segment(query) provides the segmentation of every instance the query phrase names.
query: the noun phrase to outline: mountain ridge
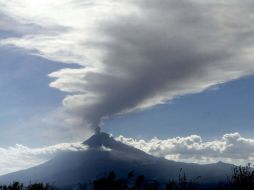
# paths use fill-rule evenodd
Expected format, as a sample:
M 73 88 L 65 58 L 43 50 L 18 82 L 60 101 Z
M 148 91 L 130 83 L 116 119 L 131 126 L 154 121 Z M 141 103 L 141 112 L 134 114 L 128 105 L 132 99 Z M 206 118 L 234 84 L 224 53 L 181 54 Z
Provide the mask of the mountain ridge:
M 54 183 L 58 186 L 71 186 L 90 181 L 99 177 L 105 176 L 108 172 L 114 170 L 119 177 L 125 177 L 128 172 L 132 171 L 137 175 L 144 174 L 149 179 L 155 179 L 161 182 L 166 182 L 170 179 L 177 179 L 180 169 L 191 179 L 202 176 L 202 181 L 211 182 L 217 182 L 226 178 L 232 170 L 233 165 L 222 163 L 218 163 L 203 165 L 172 161 L 150 155 L 140 150 L 115 140 L 111 135 L 101 132 L 92 136 L 87 140 L 82 143 L 88 147 L 88 149 L 83 151 L 61 153 L 54 158 L 40 165 L 24 170 L 0 176 L 0 183 L 9 183 L 13 181 L 20 181 L 24 183 L 39 182 L 45 182 Z

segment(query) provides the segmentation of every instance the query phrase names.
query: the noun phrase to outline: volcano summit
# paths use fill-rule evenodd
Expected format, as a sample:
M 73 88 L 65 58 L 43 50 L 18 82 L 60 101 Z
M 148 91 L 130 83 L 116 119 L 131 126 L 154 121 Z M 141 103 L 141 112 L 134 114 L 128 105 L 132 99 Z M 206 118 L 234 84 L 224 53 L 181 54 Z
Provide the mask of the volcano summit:
M 39 182 L 46 182 L 53 183 L 58 187 L 73 187 L 81 183 L 88 182 L 97 178 L 105 176 L 110 171 L 115 171 L 118 176 L 125 177 L 128 172 L 132 171 L 137 175 L 145 174 L 147 179 L 155 179 L 162 183 L 166 182 L 170 179 L 177 179 L 180 169 L 185 172 L 187 176 L 191 179 L 201 176 L 201 181 L 210 182 L 218 182 L 230 175 L 232 165 L 221 163 L 203 165 L 182 163 L 168 160 L 152 156 L 142 151 L 117 141 L 112 137 L 105 133 L 101 132 L 95 134 L 83 143 L 87 148 L 86 150 L 78 151 L 71 151 L 59 154 L 54 158 L 42 164 L 32 168 L 4 175 L 0 177 L 0 183 L 9 183 L 15 181 L 19 181 L 24 183 Z

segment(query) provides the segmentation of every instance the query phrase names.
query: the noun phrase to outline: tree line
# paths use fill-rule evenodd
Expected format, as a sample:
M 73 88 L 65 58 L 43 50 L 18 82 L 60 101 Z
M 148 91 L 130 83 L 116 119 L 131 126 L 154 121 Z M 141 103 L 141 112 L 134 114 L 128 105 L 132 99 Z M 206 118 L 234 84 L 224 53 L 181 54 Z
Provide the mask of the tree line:
M 161 184 L 155 180 L 150 180 L 146 179 L 144 175 L 134 176 L 134 172 L 129 172 L 126 176 L 126 178 L 118 178 L 113 170 L 103 177 L 96 179 L 89 183 L 85 183 L 80 185 L 75 189 L 80 190 L 254 190 L 254 171 L 250 164 L 249 164 L 245 166 L 238 166 L 233 168 L 232 176 L 227 179 L 224 183 L 216 184 L 206 184 L 198 182 L 199 178 L 198 176 L 195 180 L 189 180 L 185 174 L 182 170 L 179 171 L 179 175 L 177 180 L 170 180 L 165 184 Z M 62 190 L 51 184 L 45 183 L 36 183 L 28 185 L 25 185 L 19 182 L 13 182 L 12 184 L 6 185 L 0 185 L 0 190 Z

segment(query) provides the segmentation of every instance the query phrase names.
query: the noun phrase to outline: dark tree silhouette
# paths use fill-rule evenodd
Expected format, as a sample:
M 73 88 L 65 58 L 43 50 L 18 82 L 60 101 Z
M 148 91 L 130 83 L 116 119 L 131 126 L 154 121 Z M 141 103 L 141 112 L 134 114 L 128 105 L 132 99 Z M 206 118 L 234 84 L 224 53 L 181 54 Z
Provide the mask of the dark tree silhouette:
M 233 171 L 232 180 L 232 188 L 236 190 L 253 190 L 254 188 L 254 170 L 252 169 L 250 164 L 249 164 L 245 166 L 234 167 Z
M 56 189 L 55 186 L 48 184 L 39 183 L 31 184 L 26 187 L 21 183 L 17 182 L 12 182 L 14 183 L 7 185 L 9 186 L 5 185 L 2 185 L 0 186 L 0 190 L 54 190 Z
M 32 184 L 26 187 L 26 190 L 55 190 L 56 189 L 55 186 L 48 184 L 38 183 L 34 183 L 36 184 Z
M 109 172 L 107 176 L 97 179 L 90 183 L 81 185 L 79 189 L 82 190 L 144 190 L 254 190 L 254 171 L 250 164 L 246 166 L 239 166 L 233 168 L 233 174 L 227 182 L 220 184 L 206 185 L 197 183 L 197 179 L 199 179 L 199 177 L 192 181 L 187 180 L 185 173 L 180 170 L 178 178 L 178 181 L 173 180 L 169 180 L 168 184 L 161 184 L 154 180 L 147 180 L 143 174 L 134 178 L 134 172 L 129 172 L 125 178 L 117 178 L 117 177 L 114 171 Z M 8 185 L 0 185 L 0 190 L 56 190 L 56 187 L 53 185 L 40 183 L 36 183 L 25 186 L 22 183 L 16 182 Z

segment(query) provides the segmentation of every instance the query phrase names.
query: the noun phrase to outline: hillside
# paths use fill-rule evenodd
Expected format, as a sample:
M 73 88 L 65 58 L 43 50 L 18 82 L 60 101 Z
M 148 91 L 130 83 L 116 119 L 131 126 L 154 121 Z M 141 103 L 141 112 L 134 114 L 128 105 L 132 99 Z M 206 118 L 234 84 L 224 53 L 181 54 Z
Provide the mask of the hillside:
M 142 151 L 124 144 L 115 140 L 106 133 L 98 133 L 93 136 L 83 143 L 88 146 L 87 150 L 76 152 L 66 152 L 58 155 L 54 158 L 42 164 L 32 168 L 0 176 L 0 183 L 9 183 L 16 180 L 26 183 L 37 182 L 47 182 L 54 183 L 58 186 L 73 186 L 83 182 L 87 182 L 96 178 L 104 176 L 109 171 L 114 170 L 119 177 L 125 177 L 129 171 L 133 171 L 136 175 L 144 173 L 147 178 L 156 179 L 161 182 L 165 182 L 169 179 L 174 179 L 178 178 L 179 170 L 182 169 L 191 180 L 201 175 L 200 182 L 218 182 L 226 179 L 226 176 L 230 175 L 232 170 L 232 165 L 219 162 L 219 163 L 203 165 L 193 164 L 171 161 L 167 160 L 163 158 L 159 158 L 149 155 Z

